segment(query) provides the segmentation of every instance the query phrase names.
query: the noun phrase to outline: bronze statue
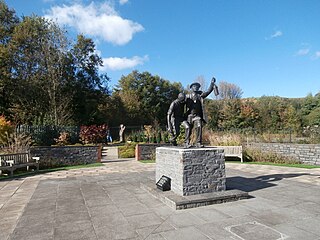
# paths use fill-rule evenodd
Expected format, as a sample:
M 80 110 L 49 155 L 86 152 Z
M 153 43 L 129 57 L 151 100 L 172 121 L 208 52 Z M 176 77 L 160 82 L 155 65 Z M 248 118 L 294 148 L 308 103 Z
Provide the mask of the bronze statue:
M 202 129 L 203 125 L 206 121 L 204 115 L 204 100 L 213 90 L 215 95 L 215 96 L 219 95 L 218 88 L 215 84 L 216 80 L 213 76 L 210 85 L 207 91 L 203 92 L 199 90 L 201 86 L 200 83 L 193 83 L 190 85 L 191 93 L 186 95 L 184 93 L 180 93 L 177 99 L 172 102 L 168 111 L 167 117 L 168 125 L 168 129 L 172 137 L 171 141 L 173 145 L 177 145 L 176 140 L 180 133 L 180 127 L 181 123 L 185 130 L 185 148 L 191 147 L 190 142 L 191 130 L 194 126 L 196 137 L 196 147 L 203 147 L 202 142 Z
M 213 76 L 210 85 L 207 91 L 203 92 L 199 90 L 201 86 L 198 82 L 190 84 L 191 93 L 186 95 L 187 117 L 187 121 L 191 127 L 196 129 L 196 147 L 203 147 L 202 142 L 202 130 L 203 124 L 207 122 L 206 121 L 204 115 L 204 100 L 213 90 L 216 97 L 219 93 L 218 88 L 215 84 L 216 80 Z M 190 140 L 190 135 L 188 137 Z
M 184 93 L 179 93 L 178 98 L 172 102 L 169 108 L 167 115 L 168 130 L 171 136 L 170 142 L 175 146 L 177 145 L 177 137 L 179 136 L 180 132 L 180 125 L 182 125 L 185 129 L 185 145 L 186 147 L 190 147 L 190 127 L 187 121 L 186 122 L 185 111 L 185 99 L 186 97 Z

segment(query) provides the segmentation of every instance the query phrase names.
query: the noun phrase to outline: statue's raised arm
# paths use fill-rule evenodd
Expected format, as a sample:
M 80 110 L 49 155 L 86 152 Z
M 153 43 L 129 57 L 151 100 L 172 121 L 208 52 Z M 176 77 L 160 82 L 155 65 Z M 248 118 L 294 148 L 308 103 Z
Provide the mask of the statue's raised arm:
M 219 95 L 219 93 L 217 85 L 215 84 L 216 80 L 215 77 L 212 77 L 212 79 L 209 87 L 207 91 L 202 93 L 201 96 L 202 98 L 206 98 L 213 90 L 214 92 L 215 96 Z

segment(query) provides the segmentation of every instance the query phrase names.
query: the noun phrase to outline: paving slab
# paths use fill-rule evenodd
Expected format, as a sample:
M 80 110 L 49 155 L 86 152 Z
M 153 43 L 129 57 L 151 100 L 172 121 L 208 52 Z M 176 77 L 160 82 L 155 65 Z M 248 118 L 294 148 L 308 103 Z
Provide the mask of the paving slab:
M 292 168 L 241 164 L 226 164 L 227 180 L 227 189 L 246 191 L 254 198 L 239 201 L 182 210 L 173 210 L 147 192 L 140 188 L 140 183 L 153 182 L 155 177 L 155 164 L 144 164 L 131 160 L 104 163 L 104 167 L 64 171 L 41 174 L 23 178 L 4 180 L 0 181 L 0 215 L 2 220 L 0 224 L 0 239 L 8 240 L 17 239 L 21 240 L 28 239 L 124 239 L 192 239 L 231 240 L 240 239 L 245 240 L 256 239 L 273 240 L 280 236 L 284 239 L 293 239 L 316 240 L 320 239 L 319 225 L 320 219 L 320 169 L 296 169 Z
M 205 235 L 200 231 L 196 228 L 192 226 L 188 227 L 186 227 L 177 229 L 172 231 L 168 231 L 160 233 L 160 235 L 164 237 L 167 240 L 195 240 L 193 239 L 202 240 L 209 240 L 210 238 Z

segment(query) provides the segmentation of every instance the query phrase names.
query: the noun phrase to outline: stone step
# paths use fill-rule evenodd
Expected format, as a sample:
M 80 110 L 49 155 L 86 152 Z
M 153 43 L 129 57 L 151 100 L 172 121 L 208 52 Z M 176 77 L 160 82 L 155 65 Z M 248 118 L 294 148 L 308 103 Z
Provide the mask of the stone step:
M 199 194 L 187 196 L 181 196 L 171 191 L 162 191 L 157 188 L 155 183 L 150 181 L 146 182 L 140 183 L 140 187 L 144 190 L 148 191 L 152 195 L 164 203 L 171 208 L 175 210 L 179 210 L 184 209 L 210 205 L 215 204 L 219 204 L 234 201 L 250 198 L 250 195 L 246 192 L 236 189 L 209 193 Z
M 108 147 L 103 147 L 102 150 L 101 154 L 104 160 L 114 160 L 119 158 L 118 151 L 118 147 L 116 146 L 109 146 L 111 147 L 106 146 Z

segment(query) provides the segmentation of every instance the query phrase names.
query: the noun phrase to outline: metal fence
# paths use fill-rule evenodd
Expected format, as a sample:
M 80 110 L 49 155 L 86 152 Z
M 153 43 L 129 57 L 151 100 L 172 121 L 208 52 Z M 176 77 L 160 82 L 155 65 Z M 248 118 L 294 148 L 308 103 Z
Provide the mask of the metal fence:
M 297 133 L 290 129 L 279 129 L 271 131 L 267 129 L 264 130 L 251 128 L 244 129 L 220 130 L 203 130 L 211 134 L 229 135 L 231 134 L 238 135 L 243 143 L 259 142 L 272 143 L 320 143 L 320 127 L 316 126 L 312 128 L 306 128 L 301 132 Z M 68 132 L 70 137 L 70 144 L 79 143 L 80 126 L 35 126 L 21 125 L 16 128 L 16 133 L 25 133 L 30 135 L 36 145 L 50 145 L 55 144 L 55 139 L 57 139 L 61 132 Z M 144 125 L 140 125 L 138 126 L 127 126 L 124 133 L 126 139 L 131 136 L 139 132 L 143 133 L 147 131 Z M 109 128 L 113 141 L 119 141 L 119 134 L 120 126 Z M 152 129 L 153 133 L 161 131 L 161 134 L 166 131 L 166 126 L 158 126 L 156 131 L 153 127 Z
M 232 134 L 239 135 L 242 139 L 243 142 L 252 143 L 250 142 L 257 143 L 286 143 L 315 144 L 320 143 L 320 131 L 316 131 L 313 129 L 304 129 L 300 132 L 296 132 L 291 129 L 282 129 L 272 130 L 266 129 L 260 130 L 262 129 L 247 128 L 249 129 L 234 129 L 226 131 L 222 131 L 220 130 L 215 132 L 222 134 Z
M 52 125 L 46 126 L 34 126 L 24 125 L 20 125 L 16 127 L 16 132 L 26 134 L 30 136 L 35 144 L 38 145 L 50 146 L 56 143 L 55 139 L 59 138 L 61 132 L 68 132 L 70 139 L 70 143 L 73 144 L 79 142 L 79 138 L 80 128 L 79 126 L 56 126 Z

